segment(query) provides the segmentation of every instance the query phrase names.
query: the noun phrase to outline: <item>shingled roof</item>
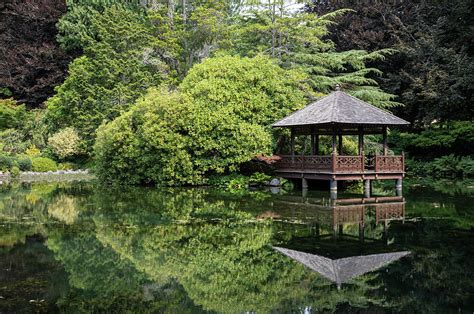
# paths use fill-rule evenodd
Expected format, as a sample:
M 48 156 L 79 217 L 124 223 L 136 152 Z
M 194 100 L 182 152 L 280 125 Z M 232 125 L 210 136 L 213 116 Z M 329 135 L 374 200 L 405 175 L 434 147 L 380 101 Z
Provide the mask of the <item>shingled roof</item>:
M 357 125 L 386 126 L 404 126 L 410 123 L 390 113 L 376 107 L 368 103 L 349 95 L 342 91 L 335 91 L 330 94 L 312 103 L 277 122 L 272 125 L 274 127 L 286 127 L 310 125 L 348 124 Z

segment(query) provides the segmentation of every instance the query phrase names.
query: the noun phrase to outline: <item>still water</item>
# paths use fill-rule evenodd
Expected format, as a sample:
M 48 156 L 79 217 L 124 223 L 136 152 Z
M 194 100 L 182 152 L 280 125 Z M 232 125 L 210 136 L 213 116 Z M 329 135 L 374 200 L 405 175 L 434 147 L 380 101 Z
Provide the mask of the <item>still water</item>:
M 406 184 L 403 198 L 392 197 L 390 190 L 376 189 L 377 197 L 363 200 L 359 194 L 342 194 L 337 201 L 328 200 L 328 192 L 310 192 L 303 197 L 301 192 L 267 191 L 228 192 L 209 189 L 168 189 L 134 188 L 120 190 L 102 187 L 94 183 L 59 183 L 9 184 L 0 186 L 0 313 L 21 312 L 160 312 L 183 313 L 216 312 L 279 312 L 421 312 L 425 313 L 474 312 L 474 184 L 464 183 L 438 182 L 427 185 Z

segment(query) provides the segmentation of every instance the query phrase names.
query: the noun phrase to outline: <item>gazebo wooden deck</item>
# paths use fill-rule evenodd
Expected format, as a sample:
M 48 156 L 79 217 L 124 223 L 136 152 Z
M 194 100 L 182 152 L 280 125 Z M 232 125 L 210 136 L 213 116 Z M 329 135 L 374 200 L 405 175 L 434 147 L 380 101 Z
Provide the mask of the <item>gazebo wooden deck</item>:
M 388 155 L 387 140 L 387 128 L 405 126 L 410 123 L 389 113 L 345 93 L 337 88 L 337 90 L 315 102 L 273 124 L 273 127 L 289 128 L 291 130 L 290 153 L 286 155 L 279 155 L 279 159 L 275 164 L 277 174 L 285 178 L 301 178 L 303 189 L 308 188 L 307 179 L 330 180 L 330 186 L 333 197 L 337 195 L 337 181 L 346 180 L 365 180 L 365 193 L 368 198 L 370 194 L 371 179 L 396 179 L 397 194 L 401 195 L 402 181 L 405 173 L 404 168 L 404 155 Z M 379 155 L 369 156 L 364 155 L 364 135 L 372 135 L 379 134 L 383 135 L 383 153 Z M 342 142 L 343 136 L 358 136 L 358 155 L 354 156 L 342 155 Z M 311 136 L 311 155 L 299 154 L 295 153 L 295 136 Z M 328 155 L 319 155 L 319 148 L 320 136 L 332 136 L 332 153 Z

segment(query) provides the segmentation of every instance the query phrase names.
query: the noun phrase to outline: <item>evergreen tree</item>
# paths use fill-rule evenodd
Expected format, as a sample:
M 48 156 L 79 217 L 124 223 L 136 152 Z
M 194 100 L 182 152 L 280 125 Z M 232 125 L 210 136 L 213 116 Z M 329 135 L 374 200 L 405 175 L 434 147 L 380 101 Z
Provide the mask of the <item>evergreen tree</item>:
M 280 0 L 263 1 L 259 0 L 252 0 L 247 2 L 245 13 L 241 15 L 239 22 L 235 24 L 234 49 L 237 53 L 245 55 L 253 55 L 259 53 L 265 53 L 280 60 L 282 66 L 290 68 L 298 68 L 307 72 L 309 76 L 309 82 L 315 91 L 324 94 L 330 92 L 338 84 L 356 96 L 382 108 L 389 108 L 400 104 L 393 101 L 395 96 L 385 92 L 379 88 L 374 76 L 379 76 L 383 73 L 376 68 L 368 67 L 367 64 L 376 60 L 382 60 L 394 51 L 388 49 L 375 51 L 370 53 L 363 50 L 353 50 L 337 52 L 332 41 L 328 40 L 329 32 L 328 28 L 333 25 L 336 18 L 347 13 L 349 10 L 340 10 L 320 16 L 296 10 L 290 1 Z M 303 5 L 306 1 L 300 1 Z

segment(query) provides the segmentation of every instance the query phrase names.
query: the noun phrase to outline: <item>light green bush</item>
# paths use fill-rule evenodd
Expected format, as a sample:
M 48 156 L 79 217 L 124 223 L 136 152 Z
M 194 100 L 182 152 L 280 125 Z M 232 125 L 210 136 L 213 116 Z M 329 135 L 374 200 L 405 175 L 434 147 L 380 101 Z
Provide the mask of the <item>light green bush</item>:
M 179 90 L 171 93 L 166 90 L 153 89 L 129 111 L 110 123 L 103 125 L 98 129 L 95 147 L 96 170 L 99 177 L 106 181 L 116 181 L 134 184 L 151 183 L 174 185 L 205 183 L 208 175 L 214 173 L 235 172 L 241 163 L 248 161 L 258 154 L 269 154 L 272 150 L 272 137 L 270 124 L 306 103 L 305 95 L 300 82 L 303 76 L 297 72 L 284 70 L 267 58 L 262 57 L 246 58 L 223 56 L 209 59 L 194 67 L 184 81 Z
M 42 172 L 55 171 L 58 169 L 55 161 L 51 159 L 44 157 L 34 157 L 36 158 L 32 158 L 32 170 L 38 172 Z
M 20 170 L 17 166 L 13 166 L 10 171 L 12 177 L 14 177 L 14 178 L 19 176 L 20 172 Z
M 63 162 L 65 163 L 59 163 L 58 166 L 58 170 L 72 170 L 76 169 L 76 165 L 73 163 L 67 162 Z
M 71 127 L 67 127 L 59 131 L 53 135 L 48 139 L 48 144 L 51 149 L 55 155 L 61 159 L 63 159 L 79 155 L 83 152 L 83 148 L 84 144 L 78 133 L 75 129 Z

